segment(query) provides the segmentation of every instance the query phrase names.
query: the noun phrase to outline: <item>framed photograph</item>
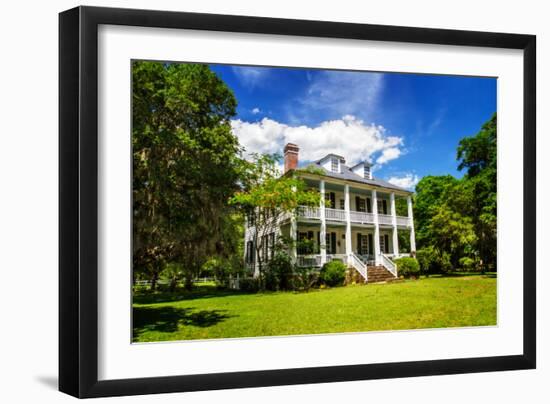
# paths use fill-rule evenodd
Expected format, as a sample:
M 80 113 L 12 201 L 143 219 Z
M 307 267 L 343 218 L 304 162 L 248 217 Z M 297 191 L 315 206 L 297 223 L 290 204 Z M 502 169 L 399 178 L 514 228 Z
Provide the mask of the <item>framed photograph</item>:
M 526 35 L 143 10 L 79 7 L 59 14 L 60 256 L 59 390 L 79 398 L 528 369 L 535 368 L 536 250 L 535 173 L 535 36 Z

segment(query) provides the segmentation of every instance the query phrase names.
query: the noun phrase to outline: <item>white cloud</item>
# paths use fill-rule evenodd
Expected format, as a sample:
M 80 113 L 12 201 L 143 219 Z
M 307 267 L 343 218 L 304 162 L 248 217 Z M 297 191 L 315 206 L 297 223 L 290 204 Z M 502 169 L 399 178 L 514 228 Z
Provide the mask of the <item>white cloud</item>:
M 316 74 L 310 79 L 310 83 L 305 95 L 299 101 L 303 109 L 302 113 L 307 114 L 312 111 L 325 112 L 329 112 L 338 117 L 350 114 L 362 117 L 369 117 L 377 107 L 379 96 L 383 88 L 383 74 L 379 73 L 361 72 L 323 71 Z
M 383 150 L 380 156 L 377 158 L 376 163 L 380 165 L 384 164 L 399 157 L 400 156 L 402 152 L 399 148 L 395 147 L 391 147 Z
M 377 164 L 381 165 L 402 155 L 403 137 L 389 136 L 384 127 L 377 125 L 367 125 L 361 120 L 351 115 L 347 115 L 337 120 L 325 121 L 314 127 L 304 126 L 289 126 L 265 117 L 260 122 L 248 122 L 234 119 L 231 123 L 233 132 L 239 139 L 241 145 L 250 153 L 281 153 L 285 144 L 291 142 L 300 146 L 300 161 L 311 161 L 316 160 L 330 153 L 334 153 L 344 156 L 348 164 L 353 164 L 363 160 L 372 161 L 376 159 Z
M 413 189 L 419 181 L 419 177 L 418 176 L 411 173 L 408 173 L 401 177 L 399 177 L 395 176 L 388 179 L 388 183 L 389 182 L 397 186 L 407 189 Z
M 261 112 L 260 108 L 256 107 L 252 109 L 251 112 L 251 113 L 255 115 L 260 113 Z
M 251 89 L 263 83 L 265 79 L 269 76 L 270 68 L 257 67 L 231 66 L 232 71 L 243 85 Z

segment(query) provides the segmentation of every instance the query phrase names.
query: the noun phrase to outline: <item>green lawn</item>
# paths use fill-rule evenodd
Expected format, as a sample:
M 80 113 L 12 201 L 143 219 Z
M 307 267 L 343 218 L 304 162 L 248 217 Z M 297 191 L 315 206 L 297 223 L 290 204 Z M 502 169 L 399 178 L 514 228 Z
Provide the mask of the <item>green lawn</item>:
M 388 330 L 491 325 L 496 325 L 496 276 L 469 275 L 461 276 L 423 278 L 416 281 L 402 281 L 385 284 L 359 285 L 320 290 L 313 290 L 307 293 L 279 292 L 248 294 L 236 292 L 220 292 L 209 286 L 204 286 L 191 293 L 135 295 L 133 311 L 134 328 L 133 333 L 135 342 L 264 336 Z

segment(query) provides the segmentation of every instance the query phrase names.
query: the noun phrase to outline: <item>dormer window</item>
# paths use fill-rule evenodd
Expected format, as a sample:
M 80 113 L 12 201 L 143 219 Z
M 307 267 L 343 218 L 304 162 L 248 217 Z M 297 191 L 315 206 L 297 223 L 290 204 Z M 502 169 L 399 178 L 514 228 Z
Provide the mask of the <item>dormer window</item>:
M 364 167 L 364 178 L 367 179 L 371 179 L 371 173 L 370 166 L 366 165 Z
M 339 172 L 339 159 L 335 157 L 332 157 L 331 160 L 331 171 L 334 172 Z

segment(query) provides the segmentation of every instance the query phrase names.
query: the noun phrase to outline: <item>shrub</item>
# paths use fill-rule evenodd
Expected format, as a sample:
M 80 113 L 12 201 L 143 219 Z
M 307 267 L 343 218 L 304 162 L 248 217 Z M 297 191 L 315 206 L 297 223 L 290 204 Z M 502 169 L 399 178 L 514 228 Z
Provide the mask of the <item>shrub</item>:
M 293 265 L 289 255 L 285 252 L 278 251 L 270 261 L 268 262 L 265 274 L 265 287 L 269 290 L 288 290 L 292 288 Z
M 246 292 L 255 293 L 259 291 L 260 289 L 260 282 L 259 278 L 243 278 L 239 280 L 239 287 L 241 291 Z
M 422 249 L 416 251 L 416 258 L 419 264 L 421 272 L 427 275 L 433 273 L 434 265 L 437 259 L 437 257 L 434 249 L 430 248 Z
M 420 273 L 420 266 L 417 259 L 409 257 L 404 257 L 395 260 L 394 262 L 397 266 L 398 274 L 403 276 L 406 278 L 417 278 Z
M 475 264 L 476 264 L 475 260 L 469 257 L 463 257 L 459 259 L 459 264 L 462 269 L 466 271 L 471 271 L 475 269 Z
M 314 268 L 301 267 L 297 267 L 294 275 L 293 282 L 293 286 L 295 290 L 300 290 L 307 291 L 317 284 L 319 279 L 319 275 L 318 271 Z
M 443 254 L 439 254 L 437 250 L 431 246 L 416 251 L 416 257 L 420 266 L 421 271 L 426 275 L 440 273 L 446 273 L 452 269 L 452 265 L 450 259 L 450 255 L 445 252 Z
M 328 286 L 336 286 L 344 284 L 346 268 L 345 264 L 340 261 L 333 260 L 323 265 L 319 276 L 321 281 Z

